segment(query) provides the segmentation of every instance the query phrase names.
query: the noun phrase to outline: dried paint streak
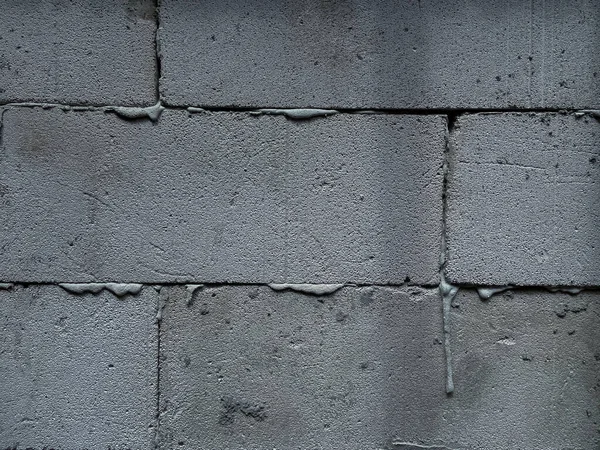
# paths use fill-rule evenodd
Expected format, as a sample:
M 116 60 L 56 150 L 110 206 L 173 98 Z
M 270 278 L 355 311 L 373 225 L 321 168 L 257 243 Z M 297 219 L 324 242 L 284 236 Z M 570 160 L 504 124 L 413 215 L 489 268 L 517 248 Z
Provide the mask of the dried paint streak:
M 192 305 L 194 300 L 194 296 L 197 291 L 202 289 L 205 286 L 202 284 L 187 284 L 185 287 L 189 294 L 189 295 L 186 302 L 187 307 Z
M 123 118 L 131 120 L 138 119 L 149 119 L 154 122 L 158 121 L 161 114 L 165 108 L 158 102 L 157 104 L 149 107 L 106 107 L 105 110 L 115 112 L 119 116 Z
M 319 296 L 324 295 L 328 295 L 333 293 L 342 288 L 345 284 L 276 284 L 271 284 L 267 285 L 272 289 L 276 291 L 290 290 L 302 293 Z
M 451 347 L 450 311 L 452 302 L 458 291 L 458 287 L 452 285 L 446 282 L 445 278 L 442 273 L 439 289 L 442 298 L 443 308 L 443 321 L 444 345 L 446 360 L 446 392 L 449 394 L 454 393 L 452 356 Z
M 202 108 L 194 107 L 190 107 L 192 106 L 188 107 L 187 106 L 187 111 L 191 113 L 208 113 L 208 111 Z
M 580 110 L 575 113 L 576 118 L 577 117 L 581 117 L 585 115 L 588 115 L 595 118 L 595 119 L 600 120 L 600 110 Z
M 132 283 L 60 283 L 59 286 L 71 293 L 81 295 L 88 293 L 97 294 L 103 290 L 107 290 L 115 295 L 115 296 L 120 297 L 124 296 L 128 294 L 133 295 L 137 295 L 141 290 L 143 286 L 142 284 Z
M 554 293 L 559 292 L 566 293 L 572 295 L 576 295 L 582 292 L 584 288 L 574 287 L 550 287 L 546 289 L 549 290 L 547 291 Z
M 392 442 L 392 445 L 395 450 L 417 450 L 421 449 L 436 450 L 453 450 L 447 446 L 441 445 L 423 445 L 414 443 L 406 442 Z
M 169 298 L 169 292 L 167 287 L 162 286 L 158 288 L 159 297 L 158 295 L 157 311 L 156 318 L 157 324 L 161 322 L 163 318 L 163 314 Z
M 319 117 L 324 117 L 336 114 L 339 112 L 335 110 L 319 109 L 261 109 L 250 114 L 259 115 L 263 114 L 270 115 L 283 115 L 287 118 L 295 120 L 305 120 L 314 118 Z
M 477 292 L 479 296 L 482 300 L 487 300 L 491 298 L 491 297 L 495 295 L 506 291 L 514 288 L 514 286 L 510 285 L 505 286 L 495 287 L 477 288 Z

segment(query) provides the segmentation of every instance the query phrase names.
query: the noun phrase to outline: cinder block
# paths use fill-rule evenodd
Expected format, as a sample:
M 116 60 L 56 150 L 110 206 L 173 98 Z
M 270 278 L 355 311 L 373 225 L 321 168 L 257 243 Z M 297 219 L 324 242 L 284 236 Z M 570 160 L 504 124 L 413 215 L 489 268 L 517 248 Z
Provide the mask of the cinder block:
M 156 65 L 155 44 L 156 16 L 154 0 L 104 0 L 100 2 L 93 0 L 30 2 L 18 0 L 4 0 L 0 9 L 0 21 L 2 28 L 0 39 L 0 103 L 29 101 L 77 104 L 107 104 L 130 105 L 151 104 L 156 102 Z
M 443 422 L 443 412 L 439 407 L 445 398 L 445 368 L 442 341 L 441 306 L 436 289 L 344 288 L 329 296 L 312 296 L 289 291 L 276 292 L 265 286 L 229 286 L 198 289 L 193 296 L 184 288 L 172 288 L 161 327 L 161 448 L 201 449 L 314 448 L 364 449 L 371 448 L 393 448 L 392 441 L 400 437 L 415 441 L 433 437 Z
M 74 296 L 56 285 L 32 285 L 28 287 L 17 286 L 0 290 L 0 415 L 0 447 L 5 448 L 41 448 L 81 449 L 85 448 L 150 449 L 155 439 L 156 420 L 158 335 L 155 320 L 158 293 L 152 288 L 144 288 L 138 296 L 126 296 L 120 299 L 105 291 L 97 295 Z
M 600 107 L 600 61 L 598 47 L 600 36 L 600 8 L 596 2 L 550 0 L 481 2 L 476 0 L 447 1 L 443 0 L 399 2 L 392 0 L 359 0 L 344 2 L 262 0 L 253 2 L 188 0 L 163 0 L 160 9 L 160 43 L 162 63 L 161 93 L 166 102 L 173 105 L 207 105 L 253 107 L 392 108 L 542 108 L 556 107 L 585 108 Z
M 447 229 L 448 256 L 447 275 L 452 282 L 482 285 L 567 285 L 600 286 L 600 211 L 598 207 L 600 196 L 600 123 L 591 117 L 556 114 L 516 114 L 482 114 L 461 116 L 453 133 L 449 183 Z
M 161 328 L 161 367 L 160 432 L 161 448 L 228 448 L 451 449 L 474 450 L 595 448 L 599 445 L 598 426 L 600 329 L 598 292 L 573 296 L 533 291 L 504 294 L 483 303 L 474 291 L 460 291 L 452 309 L 451 320 L 455 394 L 445 396 L 445 363 L 442 343 L 441 304 L 437 290 L 367 287 L 342 289 L 329 296 L 317 297 L 291 292 L 273 292 L 264 286 L 208 287 L 191 294 L 183 288 L 172 288 Z
M 600 447 L 600 436 L 598 429 L 600 418 L 600 294 L 596 292 L 585 292 L 576 296 L 561 293 L 553 294 L 546 291 L 527 290 L 503 293 L 483 303 L 473 291 L 459 291 L 451 316 L 455 392 L 444 413 L 446 426 L 451 429 L 459 448 L 478 449 L 595 449 Z
M 106 112 L 32 108 L 8 108 L 4 114 L 0 181 L 3 188 L 0 242 L 0 281 L 242 282 L 391 283 L 437 284 L 441 234 L 442 157 L 445 144 L 446 120 L 443 116 L 357 115 L 344 114 L 305 121 L 291 121 L 282 116 L 255 116 L 245 113 L 188 114 L 184 111 L 165 111 L 157 124 L 141 120 L 127 121 Z

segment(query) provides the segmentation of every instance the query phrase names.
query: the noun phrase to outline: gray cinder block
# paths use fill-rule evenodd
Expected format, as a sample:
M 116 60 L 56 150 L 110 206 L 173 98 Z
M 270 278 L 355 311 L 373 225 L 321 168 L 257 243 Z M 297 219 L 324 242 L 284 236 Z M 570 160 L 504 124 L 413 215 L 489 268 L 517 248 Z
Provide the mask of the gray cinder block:
M 442 116 L 352 115 L 344 114 L 298 122 L 279 116 L 232 113 L 190 114 L 184 111 L 165 111 L 156 125 L 146 120 L 127 121 L 109 112 L 32 108 L 8 108 L 3 115 L 1 173 L 2 193 L 0 281 L 105 282 L 169 282 L 173 281 L 287 283 L 343 283 L 348 282 L 437 284 L 441 233 L 442 157 L 445 143 L 446 119 Z
M 291 291 L 276 291 L 264 286 L 226 286 L 197 289 L 193 296 L 184 288 L 171 288 L 161 327 L 161 448 L 203 449 L 220 448 L 343 448 L 347 449 L 390 448 L 395 436 L 415 442 L 422 438 L 430 442 L 443 418 L 439 406 L 445 397 L 441 313 L 437 290 L 382 288 L 343 288 L 330 295 L 317 296 Z
M 585 292 L 577 296 L 541 291 L 510 291 L 482 302 L 475 291 L 459 291 L 450 313 L 455 390 L 451 397 L 445 394 L 445 364 L 442 344 L 441 301 L 437 291 L 417 288 L 345 287 L 328 296 L 313 296 L 291 291 L 273 291 L 263 286 L 229 286 L 187 290 L 182 287 L 171 288 L 161 327 L 161 360 L 160 439 L 162 448 L 238 448 L 451 449 L 474 450 L 595 448 L 599 445 L 598 426 L 600 329 L 598 293 Z
M 458 119 L 452 141 L 449 183 L 447 229 L 448 257 L 447 276 L 451 282 L 485 285 L 600 285 L 600 211 L 598 207 L 600 196 L 600 123 L 590 116 L 551 114 L 514 114 L 468 114 Z
M 447 1 L 443 0 L 399 2 L 392 0 L 359 0 L 343 2 L 262 0 L 253 2 L 188 0 L 163 0 L 160 7 L 162 69 L 161 92 L 167 103 L 175 105 L 206 105 L 256 107 L 375 108 L 598 108 L 600 96 L 600 62 L 598 47 L 600 36 L 600 9 L 595 2 L 566 2 L 558 0 L 507 0 L 488 2 L 473 0 Z
M 151 287 L 144 288 L 138 295 L 117 298 L 111 293 L 73 295 L 58 286 L 46 285 L 17 286 L 0 289 L 0 409 L 0 447 L 5 448 L 51 448 L 80 449 L 84 448 L 147 449 L 152 447 L 155 438 L 156 422 L 158 332 L 155 321 L 158 293 Z
M 4 0 L 0 8 L 0 21 L 2 28 L 0 35 L 0 103 L 29 101 L 77 104 L 113 104 L 128 105 L 151 104 L 156 101 L 156 64 L 155 43 L 156 15 L 154 0 L 104 0 L 100 2 L 93 0 L 34 2 L 15 0 Z
M 600 436 L 598 432 L 600 395 L 600 293 L 587 291 L 575 296 L 563 293 L 550 293 L 543 290 L 509 291 L 482 302 L 475 292 L 459 290 L 451 315 L 455 391 L 451 402 L 443 408 L 447 426 L 457 442 L 469 449 L 594 449 L 600 447 Z

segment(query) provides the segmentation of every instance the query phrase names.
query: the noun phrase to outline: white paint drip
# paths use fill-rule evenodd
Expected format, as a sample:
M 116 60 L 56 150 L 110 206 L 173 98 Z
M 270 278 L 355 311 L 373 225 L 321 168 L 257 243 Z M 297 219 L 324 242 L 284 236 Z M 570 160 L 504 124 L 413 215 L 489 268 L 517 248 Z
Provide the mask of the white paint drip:
M 202 284 L 187 284 L 185 287 L 189 294 L 186 303 L 187 306 L 191 306 L 193 302 L 193 299 L 195 292 L 203 288 L 205 286 Z
M 59 286 L 71 293 L 79 295 L 88 293 L 97 294 L 103 290 L 108 290 L 116 296 L 121 297 L 128 294 L 137 295 L 141 290 L 143 286 L 142 284 L 132 283 L 60 283 Z
M 449 394 L 454 393 L 452 355 L 451 348 L 451 339 L 450 316 L 451 304 L 458 292 L 458 287 L 452 285 L 446 282 L 444 275 L 441 272 L 440 279 L 439 290 L 442 298 L 443 306 L 443 321 L 444 345 L 446 360 L 446 393 Z
M 514 286 L 510 285 L 506 285 L 508 286 L 494 287 L 477 288 L 477 292 L 479 296 L 482 300 L 487 300 L 491 298 L 491 297 L 495 295 L 506 291 L 514 288 Z
M 300 120 L 304 120 L 311 119 L 317 117 L 324 117 L 336 114 L 339 112 L 335 110 L 321 109 L 261 109 L 250 114 L 259 115 L 263 114 L 270 115 L 283 115 L 289 119 Z
M 516 342 L 513 340 L 509 338 L 505 338 L 498 340 L 496 343 L 503 345 L 512 346 L 516 345 Z
M 403 450 L 401 449 L 408 450 L 425 449 L 432 450 L 453 450 L 443 445 L 425 445 L 408 442 L 403 442 L 395 441 L 391 443 L 393 446 L 398 448 L 398 450 Z
M 166 307 L 169 297 L 168 288 L 162 286 L 159 291 L 157 309 L 156 320 L 158 323 L 162 321 L 164 308 Z
M 576 117 L 581 117 L 585 115 L 589 115 L 599 120 L 600 120 L 600 110 L 582 110 L 575 112 L 575 114 Z
M 147 118 L 154 122 L 158 121 L 161 114 L 165 109 L 159 101 L 157 104 L 149 107 L 121 107 L 123 106 L 115 107 L 106 107 L 105 110 L 115 112 L 119 116 L 126 119 L 136 119 Z
M 550 287 L 546 289 L 548 290 L 548 291 L 553 293 L 560 292 L 567 293 L 571 295 L 576 295 L 582 292 L 584 288 L 574 287 Z
M 202 108 L 197 107 L 193 107 L 189 106 L 191 107 L 187 107 L 187 111 L 191 113 L 208 113 L 208 111 Z
M 276 291 L 291 290 L 302 293 L 319 296 L 331 294 L 342 288 L 345 284 L 277 284 L 274 283 L 267 285 L 272 289 Z

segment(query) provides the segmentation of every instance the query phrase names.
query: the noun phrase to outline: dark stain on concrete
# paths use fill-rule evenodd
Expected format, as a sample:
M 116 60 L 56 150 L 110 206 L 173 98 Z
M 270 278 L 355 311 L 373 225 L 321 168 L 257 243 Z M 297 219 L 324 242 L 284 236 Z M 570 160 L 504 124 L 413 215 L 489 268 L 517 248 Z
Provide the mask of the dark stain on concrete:
M 127 15 L 132 21 L 142 20 L 155 22 L 156 18 L 156 10 L 155 6 L 154 1 L 150 0 L 128 0 L 126 8 Z
M 246 401 L 238 401 L 228 395 L 227 397 L 221 398 L 222 410 L 219 419 L 219 425 L 229 425 L 234 423 L 237 414 L 239 413 L 245 416 L 260 422 L 265 420 L 267 416 L 266 411 L 266 405 L 262 403 L 253 403 Z

